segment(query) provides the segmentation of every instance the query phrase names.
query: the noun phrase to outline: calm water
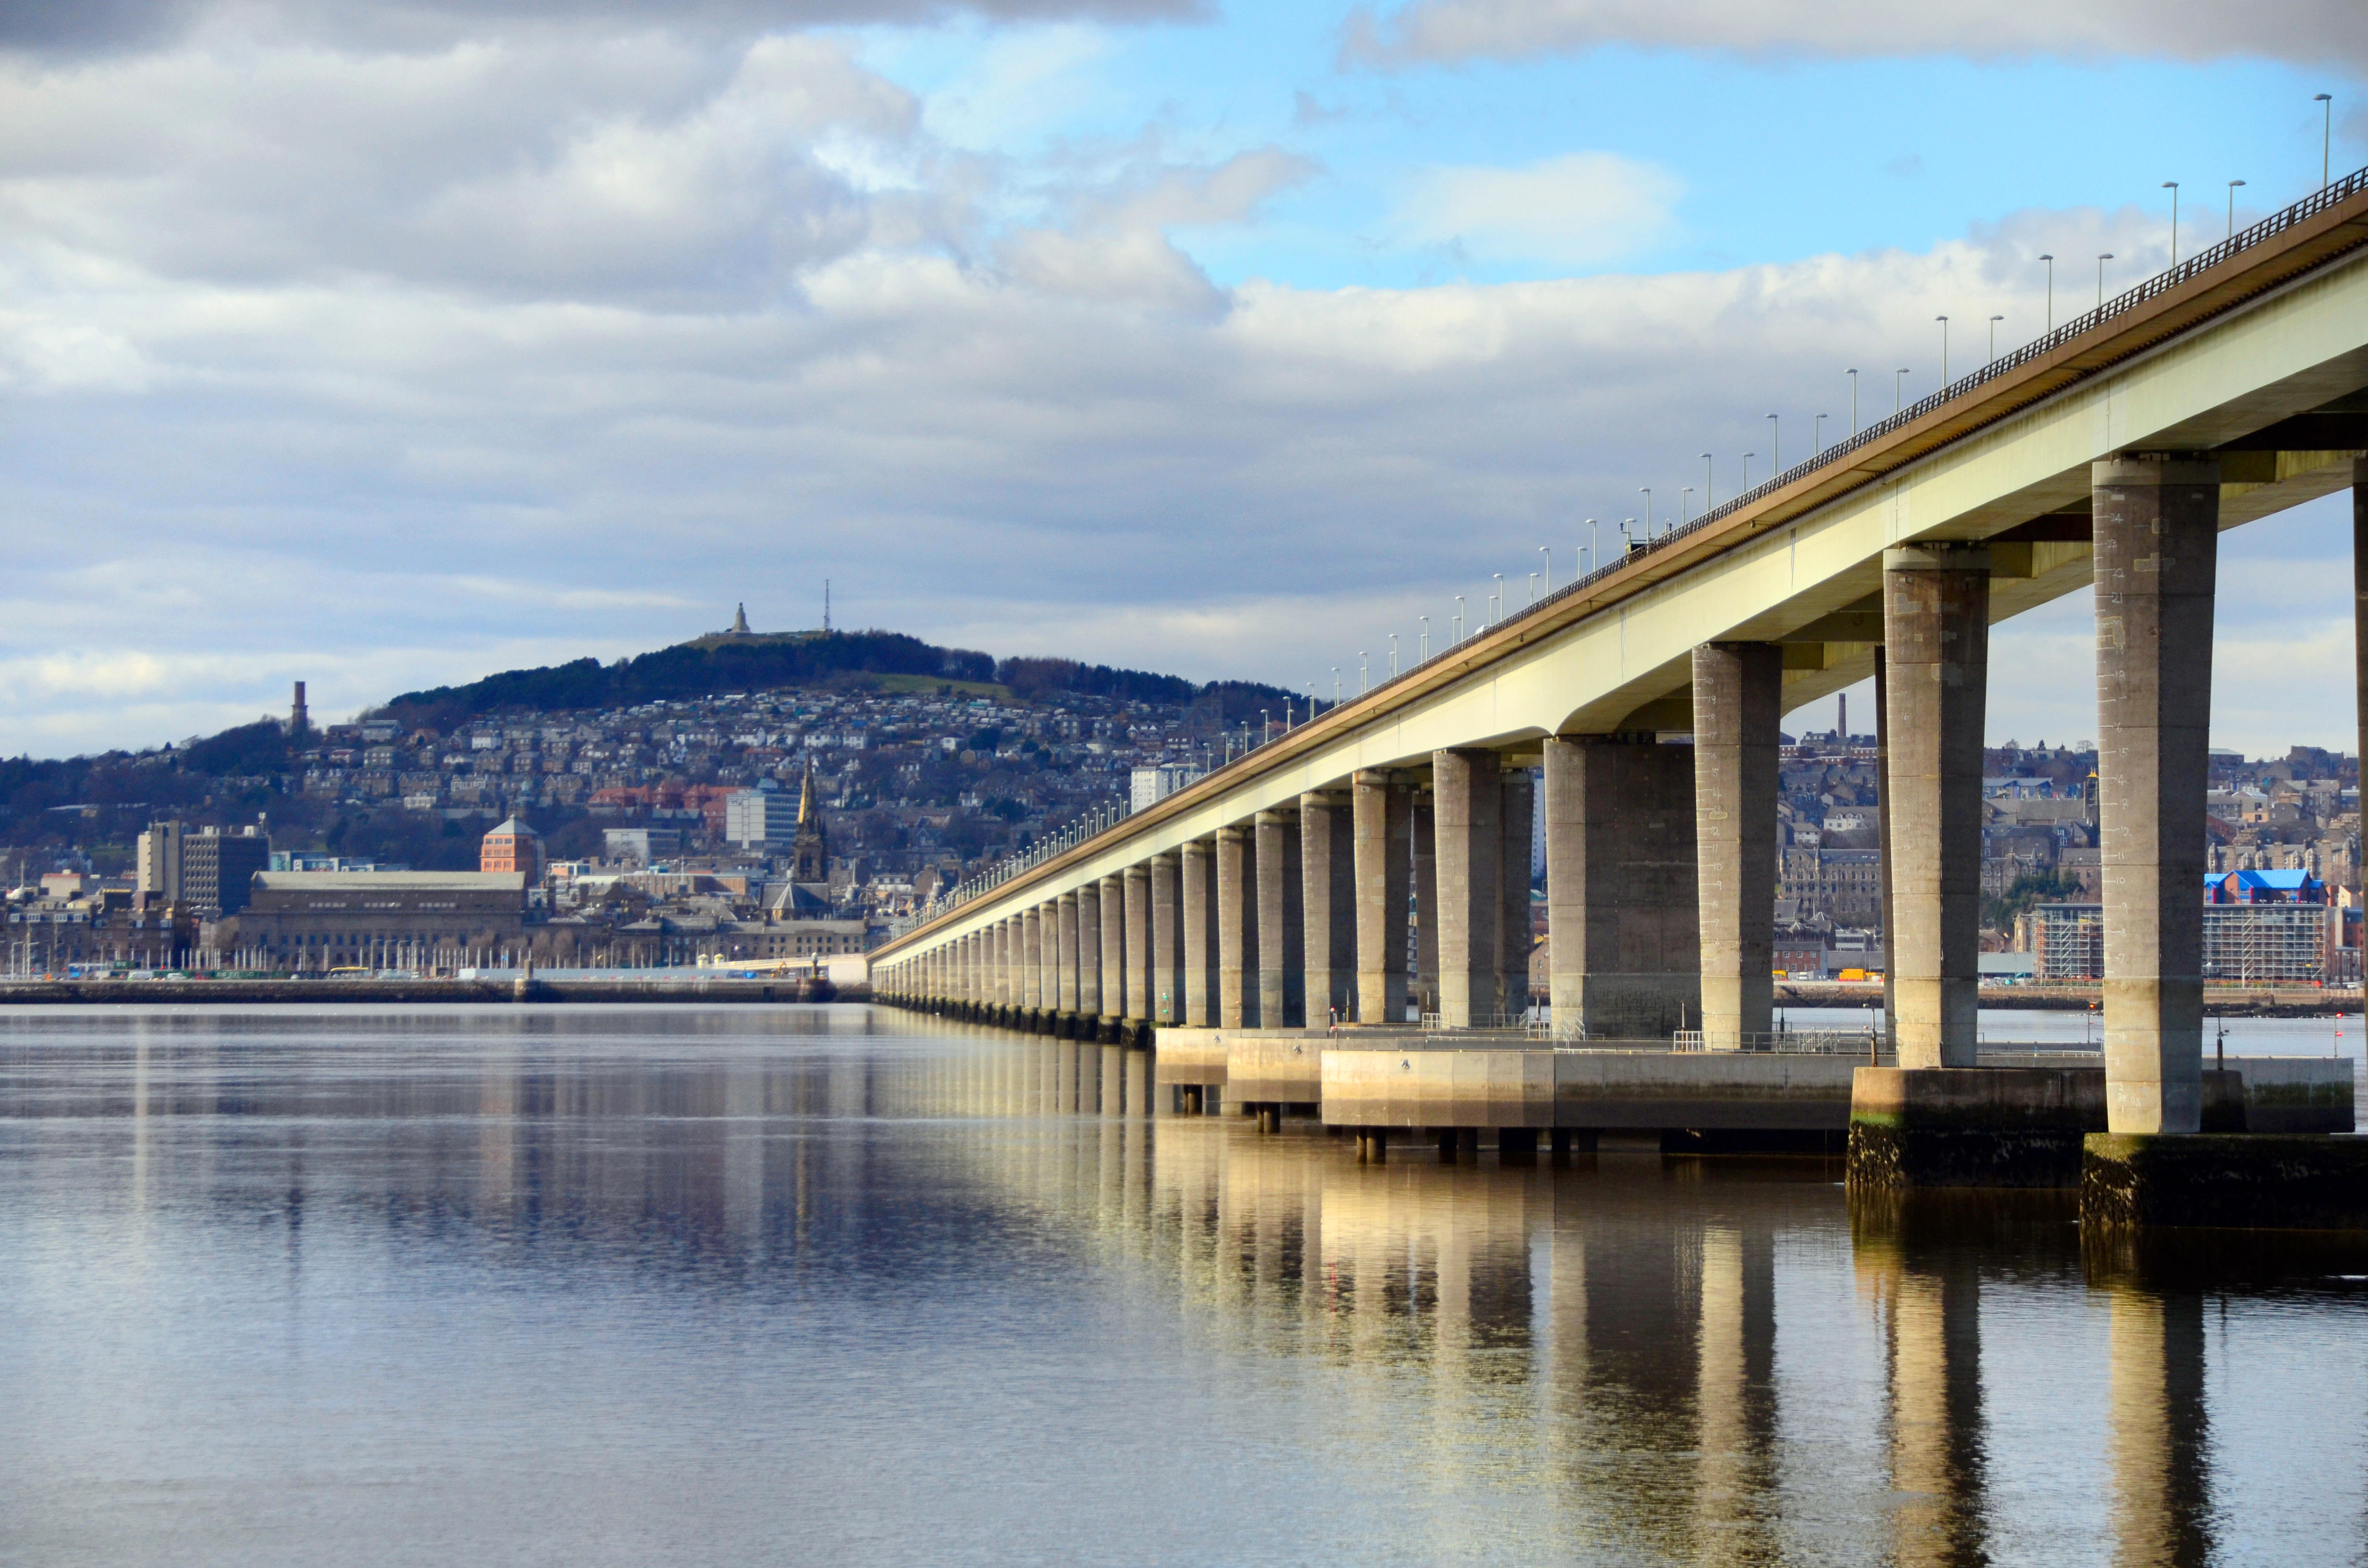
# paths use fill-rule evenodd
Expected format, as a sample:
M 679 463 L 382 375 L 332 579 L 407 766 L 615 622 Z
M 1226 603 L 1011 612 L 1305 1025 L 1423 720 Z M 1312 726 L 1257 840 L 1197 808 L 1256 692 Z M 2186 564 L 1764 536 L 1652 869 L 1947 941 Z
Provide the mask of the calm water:
M 2053 1196 L 1852 1214 L 1831 1165 L 1606 1155 L 1568 1168 L 1354 1163 L 1352 1144 L 1298 1129 L 1264 1140 L 1241 1122 L 1144 1115 L 1143 1057 L 941 1028 L 857 1007 L 0 1014 L 0 1563 L 853 1562 L 2359 1563 L 2368 1552 L 2368 1243 L 2192 1241 L 2139 1254 L 2091 1244 Z

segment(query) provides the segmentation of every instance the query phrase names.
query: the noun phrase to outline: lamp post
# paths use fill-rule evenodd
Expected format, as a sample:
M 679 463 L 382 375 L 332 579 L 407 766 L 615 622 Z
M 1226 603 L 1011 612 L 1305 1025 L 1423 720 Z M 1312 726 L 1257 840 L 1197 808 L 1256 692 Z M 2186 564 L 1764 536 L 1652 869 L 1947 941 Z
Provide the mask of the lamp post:
M 1850 381 L 1850 426 L 1853 438 L 1859 432 L 1859 369 L 1853 368 L 1845 371 Z
M 1681 526 L 1690 520 L 1690 498 L 1695 487 L 1689 485 L 1681 488 L 1681 499 L 1680 522 Z
M 1705 476 L 1703 488 L 1706 513 L 1713 508 L 1714 502 L 1713 493 L 1713 454 L 1706 452 L 1700 455 L 1705 464 Z
M 1650 539 L 1653 534 L 1652 506 L 1652 490 L 1648 487 L 1640 487 L 1640 492 L 1645 497 L 1644 528 L 1645 538 Z
M 2104 297 L 2103 278 L 2105 262 L 2115 258 L 2113 253 L 2100 253 L 2098 258 L 2097 310 L 2101 312 Z
M 1339 668 L 1333 665 L 1330 669 L 1334 676 L 1335 689 L 1335 699 L 1334 705 L 1336 709 L 1339 706 L 1342 699 L 1342 686 Z
M 1529 595 L 1528 607 L 1532 608 L 1538 603 L 1537 585 L 1538 574 L 1533 572 L 1527 574 L 1529 581 Z
M 2234 234 L 2234 201 L 2236 189 L 2248 184 L 2244 179 L 2234 179 L 2227 182 L 2227 239 L 2232 242 Z
M 2052 254 L 2043 254 L 2037 258 L 2045 264 L 2046 285 L 2046 331 L 2052 333 L 2053 328 L 2052 312 L 2053 264 L 2055 259 Z
M 1465 596 L 1454 596 L 1457 608 L 1453 620 L 1453 642 L 1459 643 L 1465 639 Z
M 1419 643 L 1420 658 L 1423 662 L 1427 662 L 1429 656 L 1430 629 L 1428 616 L 1419 616 L 1418 620 L 1422 628 Z
M 1749 490 L 1748 471 L 1748 464 L 1752 458 L 1756 456 L 1756 452 L 1748 451 L 1741 455 L 1741 472 L 1739 494 Z
M 1590 517 L 1584 520 L 1589 530 L 1588 569 L 1597 571 L 1600 569 L 1599 519 Z
M 2322 104 L 2324 110 L 2322 170 L 2322 190 L 2331 183 L 2331 111 L 2332 95 L 2325 93 L 2314 95 L 2314 100 Z
M 1540 546 L 1539 551 L 1543 559 L 1544 591 L 1550 597 L 1552 593 L 1551 570 L 1551 546 Z
M 1488 625 L 1493 628 L 1502 618 L 1504 607 L 1502 584 L 1503 574 L 1491 574 L 1497 587 L 1490 599 L 1491 606 Z
M 1895 370 L 1895 417 L 1902 411 L 1902 383 L 1904 377 L 1908 371 L 1907 368 L 1900 368 Z
M 1389 666 L 1390 677 L 1394 680 L 1398 674 L 1398 653 L 1399 633 L 1388 633 L 1390 644 Z
M 1995 362 L 1995 330 L 1998 324 L 2005 319 L 2002 314 L 1993 314 L 1988 318 L 1989 325 L 1986 364 Z
M 1365 651 L 1360 651 L 1360 696 L 1370 691 L 1370 671 L 1369 657 Z
M 1822 421 L 1830 415 L 1821 413 L 1815 415 L 1813 419 L 1813 457 L 1822 455 Z
M 1778 414 L 1771 413 L 1766 416 L 1771 426 L 1771 477 L 1782 473 L 1782 468 L 1781 458 L 1781 423 Z
M 1942 370 L 1941 379 L 1943 390 L 1950 384 L 1949 361 L 1949 317 L 1944 313 L 1934 318 L 1941 326 L 1941 354 Z
M 2161 187 L 2171 191 L 2170 266 L 2174 269 L 2177 265 L 2179 190 L 2180 181 L 2164 181 Z

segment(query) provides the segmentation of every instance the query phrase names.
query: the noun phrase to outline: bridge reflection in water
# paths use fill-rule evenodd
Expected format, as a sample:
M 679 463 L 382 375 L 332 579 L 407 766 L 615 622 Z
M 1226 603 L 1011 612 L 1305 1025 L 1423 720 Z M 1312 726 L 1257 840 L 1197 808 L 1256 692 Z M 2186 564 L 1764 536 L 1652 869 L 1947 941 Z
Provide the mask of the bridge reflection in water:
M 108 1423 L 195 1431 L 233 1419 L 242 1454 L 275 1422 L 313 1474 L 336 1472 L 341 1437 L 302 1428 L 303 1400 L 209 1402 L 174 1341 L 207 1332 L 295 1391 L 315 1377 L 418 1406 L 386 1452 L 432 1453 L 454 1428 L 455 1397 L 505 1425 L 439 1482 L 438 1515 L 486 1540 L 519 1518 L 562 1540 L 580 1522 L 545 1495 L 550 1466 L 584 1468 L 588 1434 L 617 1433 L 630 1467 L 597 1501 L 697 1515 L 710 1542 L 768 1539 L 791 1509 L 804 1539 L 859 1548 L 901 1519 L 928 1540 L 1022 1528 L 1048 1561 L 1166 1530 L 1137 1560 L 1236 1561 L 1271 1520 L 1277 1561 L 1531 1555 L 1599 1562 L 2358 1562 L 2368 1558 L 2361 1477 L 2368 1429 L 2362 1246 L 2340 1240 L 2129 1237 L 2087 1251 L 2064 1194 L 1923 1194 L 1852 1206 L 1834 1163 L 1622 1154 L 1359 1165 L 1351 1140 L 1155 1109 L 1149 1053 L 843 1007 L 773 1013 L 538 1009 L 379 1017 L 0 1019 L 0 1238 L 16 1237 L 0 1316 L 18 1325 L 0 1465 L 13 1514 L 108 1474 Z M 737 1436 L 694 1456 L 696 1484 L 650 1489 L 645 1445 L 711 1426 Z M 80 1272 L 119 1246 L 170 1262 L 169 1290 L 127 1262 L 100 1292 Z M 41 1299 L 77 1301 L 74 1321 L 7 1309 Z M 74 1346 L 97 1333 L 114 1347 L 104 1376 Z M 909 1472 L 944 1466 L 966 1483 L 915 1488 Z M 176 1502 L 175 1529 L 203 1533 L 199 1504 Z M 484 1490 L 510 1463 L 524 1492 Z M 531 1323 L 529 1353 L 493 1339 Z

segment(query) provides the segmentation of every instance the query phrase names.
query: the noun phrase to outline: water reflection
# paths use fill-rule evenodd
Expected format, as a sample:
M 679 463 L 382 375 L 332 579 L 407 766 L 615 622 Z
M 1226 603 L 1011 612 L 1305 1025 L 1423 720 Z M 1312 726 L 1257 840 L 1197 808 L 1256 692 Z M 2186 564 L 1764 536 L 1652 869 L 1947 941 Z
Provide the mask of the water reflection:
M 1423 1562 L 1524 1551 L 1600 1562 L 2348 1562 L 2362 1556 L 2362 1248 L 2351 1238 L 2090 1241 L 2056 1195 L 1945 1196 L 1851 1209 L 1828 1163 L 1582 1155 L 1570 1165 L 1355 1162 L 1353 1145 L 1300 1123 L 1269 1138 L 1235 1120 L 1157 1114 L 1145 1055 L 929 1025 L 863 1009 L 546 1009 L 373 1015 L 0 1017 L 0 1243 L 19 1267 L 0 1282 L 0 1321 L 21 1349 L 0 1390 L 19 1417 L 0 1446 L 1 1548 L 68 1541 L 97 1561 L 269 1559 L 236 1532 L 144 1536 L 95 1503 L 203 1471 L 143 1423 L 162 1407 L 200 1438 L 261 1426 L 246 1471 L 223 1480 L 248 1517 L 293 1465 L 341 1497 L 340 1519 L 384 1517 L 384 1455 L 450 1442 L 456 1394 L 507 1415 L 505 1450 L 443 1482 L 451 1527 L 479 1544 L 514 1539 L 540 1476 L 590 1466 L 626 1492 L 688 1425 L 787 1444 L 702 1453 L 696 1488 L 642 1496 L 651 1517 L 698 1518 L 699 1561 L 757 1551 L 785 1526 L 871 1555 L 1216 1562 L 1388 1552 Z M 663 1561 L 645 1538 L 630 1553 L 553 1503 L 535 1539 L 584 1561 Z M 263 1406 L 191 1369 L 184 1345 L 229 1342 L 274 1392 Z M 360 1417 L 324 1414 L 376 1338 L 400 1361 Z M 291 1562 L 321 1549 L 293 1508 L 268 1543 Z M 599 1346 L 554 1384 L 542 1345 Z M 914 1485 L 911 1477 L 992 1472 L 996 1485 Z M 78 1324 L 60 1302 L 106 1302 Z M 95 1334 L 124 1365 L 91 1364 Z

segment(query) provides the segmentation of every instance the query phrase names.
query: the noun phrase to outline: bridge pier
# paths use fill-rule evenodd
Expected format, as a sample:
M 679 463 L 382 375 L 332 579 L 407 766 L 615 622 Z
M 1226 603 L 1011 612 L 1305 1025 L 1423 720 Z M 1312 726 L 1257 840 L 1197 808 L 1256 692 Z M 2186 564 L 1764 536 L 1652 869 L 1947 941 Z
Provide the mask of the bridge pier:
M 1077 929 L 1076 955 L 1079 973 L 1076 1008 L 1083 1019 L 1090 1020 L 1099 1037 L 1099 1021 L 1104 1017 L 1100 882 L 1089 881 L 1081 884 L 1076 892 Z
M 1886 927 L 1886 971 L 1899 1009 L 1892 1022 L 1902 1068 L 1971 1067 L 1977 1065 L 1982 797 L 1990 560 L 1986 547 L 1930 542 L 1885 551 L 1883 604 L 1888 709 L 1884 715 L 1887 767 L 1878 795 L 1888 802 L 1892 836 L 1885 840 L 1896 925 Z
M 1355 887 L 1350 797 L 1344 791 L 1328 790 L 1304 792 L 1300 798 L 1300 882 L 1303 915 L 1303 1020 L 1309 1027 L 1327 1026 L 1336 1015 L 1342 1022 L 1355 1017 L 1356 966 Z
M 1695 802 L 1703 1045 L 1708 1050 L 1735 1050 L 1770 1031 L 1773 1013 L 1772 953 L 1782 652 L 1778 643 L 1703 643 L 1693 652 Z
M 1255 814 L 1255 865 L 1258 933 L 1257 976 L 1258 1017 L 1261 1028 L 1301 1027 L 1304 1025 L 1304 914 L 1302 879 L 1304 850 L 1301 823 L 1296 808 L 1269 808 Z
M 1177 1025 L 1182 1022 L 1183 982 L 1183 926 L 1181 866 L 1178 855 L 1172 851 L 1156 855 L 1150 862 L 1148 882 L 1150 901 L 1149 1019 L 1155 1024 Z
M 1180 851 L 1184 994 L 1183 1019 L 1186 1027 L 1211 1028 L 1217 1020 L 1218 920 L 1213 839 L 1199 838 L 1186 842 Z
M 1436 823 L 1436 790 L 1431 784 L 1417 787 L 1412 801 L 1413 862 L 1413 894 L 1416 910 L 1416 965 L 1414 976 L 1414 1006 L 1418 1014 L 1435 1014 L 1440 1011 L 1440 909 Z
M 1221 826 L 1216 832 L 1216 868 L 1219 1027 L 1235 1028 L 1258 1027 L 1257 982 L 1259 939 L 1256 896 L 1257 849 L 1254 827 L 1236 824 Z
M 1543 745 L 1551 1003 L 1555 1028 L 1596 1039 L 1664 1039 L 1701 1018 L 1701 970 L 1692 756 L 1688 747 L 1658 745 L 1651 734 L 1550 738 Z
M 1493 750 L 1443 749 L 1433 756 L 1433 784 L 1437 803 L 1437 881 L 1440 892 L 1440 1012 L 1442 1028 L 1462 1028 L 1491 1024 L 1497 1006 L 1504 837 L 1501 817 L 1504 797 L 1499 758 Z
M 1101 973 L 1101 991 L 1098 1015 L 1103 1030 L 1115 1038 L 1122 1016 L 1126 972 L 1123 933 L 1125 912 L 1122 878 L 1117 875 L 1100 877 L 1096 883 L 1100 909 L 1099 937 Z
M 1042 1006 L 1042 918 L 1040 906 L 1030 905 L 1020 913 L 1019 993 L 1016 1000 L 1023 1014 L 1031 1015 Z
M 1080 916 L 1076 892 L 1062 893 L 1055 902 L 1058 944 L 1055 963 L 1057 988 L 1056 1007 L 1073 1021 L 1079 1009 L 1082 989 L 1080 969 Z
M 1147 867 L 1140 863 L 1126 868 L 1122 874 L 1125 994 L 1124 1016 L 1131 1025 L 1141 1026 L 1148 1020 L 1150 921 Z
M 1412 877 L 1413 787 L 1402 775 L 1384 770 L 1362 770 L 1354 775 L 1351 792 L 1355 900 L 1356 1020 L 1368 1025 L 1405 1022 L 1407 1004 L 1406 918 Z
M 1530 1002 L 1530 971 L 1534 944 L 1532 934 L 1531 874 L 1535 846 L 1536 783 L 1529 766 L 1500 757 L 1502 793 L 1498 814 L 1504 838 L 1498 860 L 1500 907 L 1497 927 L 1497 1010 L 1499 1018 L 1517 1025 L 1524 1020 Z

